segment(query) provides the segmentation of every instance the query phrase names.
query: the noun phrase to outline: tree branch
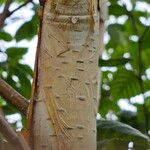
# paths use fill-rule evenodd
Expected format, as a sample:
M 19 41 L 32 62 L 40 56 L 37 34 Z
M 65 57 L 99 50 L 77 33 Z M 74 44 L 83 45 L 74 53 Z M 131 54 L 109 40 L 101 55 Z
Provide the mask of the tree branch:
M 18 7 L 12 11 L 10 13 L 9 8 L 13 0 L 7 0 L 7 1 L 4 8 L 3 13 L 0 14 L 0 30 L 4 25 L 4 23 L 7 17 L 11 16 L 12 14 L 26 5 L 30 2 L 32 2 L 32 0 L 28 0 L 23 4 Z
M 7 17 L 11 16 L 12 14 L 20 9 L 25 6 L 30 2 L 32 2 L 32 0 L 27 0 L 26 2 L 18 7 L 12 11 L 8 13 Z
M 15 150 L 30 150 L 30 149 L 28 145 L 22 136 L 17 134 L 12 128 L 9 124 L 0 113 L 0 131 L 7 141 L 10 142 L 14 149 L 15 147 Z
M 3 11 L 0 15 L 0 29 L 3 27 L 5 20 L 7 17 L 8 12 L 9 14 L 9 8 L 13 0 L 7 0 Z
M 25 115 L 27 114 L 27 111 L 29 103 L 26 99 L 27 98 L 25 98 L 16 91 L 9 85 L 4 81 L 5 80 L 0 79 L 0 95 L 7 101 L 13 104 L 14 105 Z

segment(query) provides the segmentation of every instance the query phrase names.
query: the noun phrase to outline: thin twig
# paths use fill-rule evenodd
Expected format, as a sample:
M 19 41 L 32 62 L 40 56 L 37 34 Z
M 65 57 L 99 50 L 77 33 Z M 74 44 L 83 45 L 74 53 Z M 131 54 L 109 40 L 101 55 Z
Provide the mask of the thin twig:
M 12 14 L 20 9 L 26 5 L 30 2 L 32 2 L 32 0 L 28 0 L 23 4 L 18 7 L 10 12 L 9 9 L 10 6 L 13 0 L 7 0 L 7 2 L 6 3 L 3 11 L 0 15 L 0 30 L 4 25 L 4 23 L 6 19 L 12 15 Z
M 0 131 L 3 136 L 4 136 L 7 141 L 11 143 L 12 147 L 16 150 L 30 150 L 30 149 L 24 138 L 20 135 L 16 133 L 5 119 L 0 113 Z
M 16 91 L 9 85 L 4 81 L 5 80 L 0 79 L 0 96 L 1 96 L 7 101 L 11 103 L 15 106 L 25 115 L 27 114 L 28 107 L 29 103 L 26 99 L 27 98 L 25 98 Z
M 13 0 L 7 0 L 3 11 L 0 15 L 0 29 L 3 27 L 5 20 L 7 17 L 8 12 L 9 14 L 9 8 Z
M 30 2 L 32 2 L 32 0 L 27 0 L 26 2 L 18 7 L 12 11 L 8 13 L 7 17 L 11 16 L 11 15 L 20 9 L 25 6 Z

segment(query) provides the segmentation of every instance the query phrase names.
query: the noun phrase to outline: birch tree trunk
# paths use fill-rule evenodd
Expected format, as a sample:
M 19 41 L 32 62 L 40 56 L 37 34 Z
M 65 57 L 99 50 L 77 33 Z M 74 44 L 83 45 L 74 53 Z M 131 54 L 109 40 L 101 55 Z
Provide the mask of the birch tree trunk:
M 100 46 L 102 43 L 102 38 L 103 34 L 99 32 L 103 32 L 103 22 L 101 25 L 98 7 L 98 2 L 95 0 L 47 0 L 44 9 L 40 50 L 38 55 L 37 74 L 37 83 L 34 91 L 33 116 L 32 120 L 33 138 L 32 136 L 34 150 L 39 150 L 43 149 L 50 150 L 96 150 L 96 118 L 99 96 L 99 89 L 100 73 L 98 65 L 98 61 L 100 53 Z

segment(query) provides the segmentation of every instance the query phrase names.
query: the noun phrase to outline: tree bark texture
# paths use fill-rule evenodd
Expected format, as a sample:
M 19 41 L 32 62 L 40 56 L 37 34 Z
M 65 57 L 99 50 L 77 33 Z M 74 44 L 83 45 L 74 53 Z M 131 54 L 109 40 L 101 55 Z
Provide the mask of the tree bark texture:
M 32 124 L 33 134 L 32 141 L 34 150 L 39 150 L 43 149 L 48 150 L 96 150 L 96 117 L 99 98 L 99 89 L 100 73 L 98 65 L 98 61 L 100 53 L 100 48 L 102 44 L 102 38 L 103 34 L 99 32 L 103 30 L 103 24 L 100 23 L 100 14 L 98 10 L 98 1 L 94 0 L 47 0 L 44 9 L 40 46 L 40 50 L 38 54 L 37 73 L 37 77 L 36 86 L 34 92 L 33 113 Z

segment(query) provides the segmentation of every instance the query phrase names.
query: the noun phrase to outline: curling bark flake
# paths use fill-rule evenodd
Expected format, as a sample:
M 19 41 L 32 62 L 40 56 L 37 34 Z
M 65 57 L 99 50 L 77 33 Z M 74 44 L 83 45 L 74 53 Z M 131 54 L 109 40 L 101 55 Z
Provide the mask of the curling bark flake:
M 103 44 L 102 40 L 103 34 L 103 23 L 101 23 L 100 14 L 98 10 L 98 2 L 95 0 L 47 0 L 44 7 L 42 26 L 42 31 L 40 43 L 40 48 L 38 49 L 37 62 L 37 69 L 36 86 L 34 90 L 32 120 L 30 128 L 33 130 L 32 141 L 34 150 L 39 150 L 43 149 L 50 150 L 96 150 L 96 118 L 99 96 L 99 88 L 100 74 L 98 65 L 98 61 L 100 53 L 100 48 Z

